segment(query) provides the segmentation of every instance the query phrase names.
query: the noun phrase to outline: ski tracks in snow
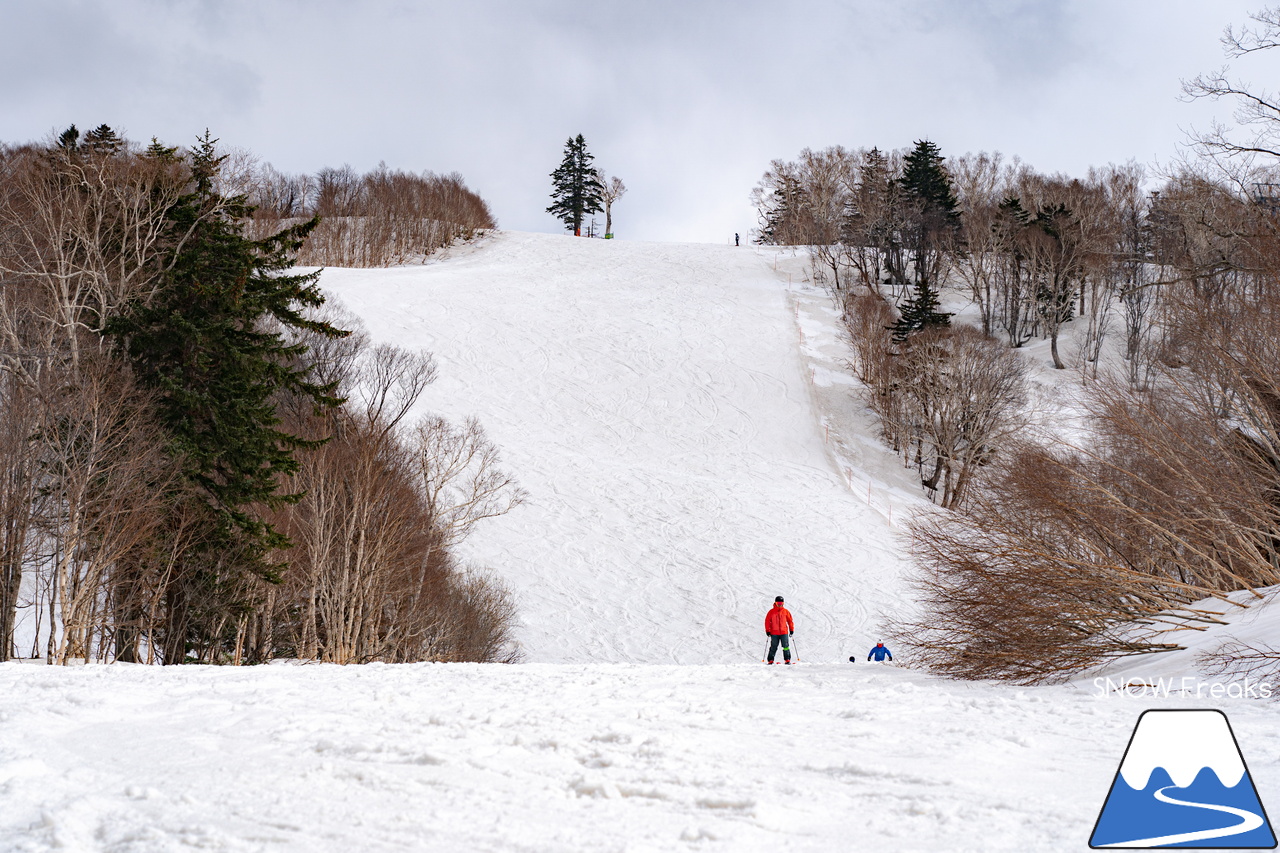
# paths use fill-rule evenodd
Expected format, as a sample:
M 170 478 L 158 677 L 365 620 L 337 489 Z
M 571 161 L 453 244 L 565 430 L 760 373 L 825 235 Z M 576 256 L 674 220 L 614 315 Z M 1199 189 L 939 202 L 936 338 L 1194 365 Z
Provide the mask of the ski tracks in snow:
M 466 544 L 474 560 L 499 572 L 517 592 L 524 622 L 519 638 L 534 662 L 722 662 L 759 659 L 764 614 L 776 593 L 784 595 L 797 620 L 798 645 L 810 659 L 842 659 L 875 638 L 877 613 L 897 611 L 904 594 L 893 530 L 853 492 L 826 447 L 786 280 L 753 250 L 719 246 L 598 241 L 543 235 L 501 233 L 463 258 L 421 267 L 374 271 L 328 270 L 321 283 L 364 319 L 376 340 L 431 349 L 441 364 L 441 377 L 426 395 L 425 407 L 451 417 L 477 416 L 502 449 L 505 464 L 532 495 L 528 504 L 480 528 Z

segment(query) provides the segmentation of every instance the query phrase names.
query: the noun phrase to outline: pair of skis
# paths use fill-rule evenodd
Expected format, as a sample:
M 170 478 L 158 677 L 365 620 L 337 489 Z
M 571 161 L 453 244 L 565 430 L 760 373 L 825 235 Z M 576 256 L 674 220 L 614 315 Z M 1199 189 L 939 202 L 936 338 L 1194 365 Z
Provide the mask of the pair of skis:
M 794 656 L 794 660 L 784 661 L 784 663 L 797 664 L 800 662 L 797 648 L 794 643 L 794 635 L 788 635 L 788 640 L 790 649 Z M 765 656 L 762 660 L 762 663 L 774 663 L 768 660 L 768 653 L 769 649 L 772 644 L 772 640 L 767 643 Z

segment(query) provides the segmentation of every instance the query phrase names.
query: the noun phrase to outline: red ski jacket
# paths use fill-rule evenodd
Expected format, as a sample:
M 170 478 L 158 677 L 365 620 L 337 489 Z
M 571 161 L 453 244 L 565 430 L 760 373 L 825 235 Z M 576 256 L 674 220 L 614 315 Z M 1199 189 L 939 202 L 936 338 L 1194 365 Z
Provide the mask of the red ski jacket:
M 775 602 L 765 619 L 765 629 L 767 634 L 774 635 L 791 634 L 794 630 L 794 624 L 790 613 L 781 602 Z

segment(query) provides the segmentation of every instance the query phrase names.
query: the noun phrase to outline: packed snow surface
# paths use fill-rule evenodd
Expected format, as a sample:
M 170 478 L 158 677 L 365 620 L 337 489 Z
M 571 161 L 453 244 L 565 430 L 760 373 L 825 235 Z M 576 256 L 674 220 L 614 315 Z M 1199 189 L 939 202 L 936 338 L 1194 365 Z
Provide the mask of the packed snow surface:
M 469 555 L 507 578 L 523 606 L 521 638 L 530 662 L 728 663 L 761 658 L 764 612 L 778 593 L 795 615 L 799 650 L 813 659 L 837 659 L 874 640 L 881 618 L 901 611 L 903 560 L 893 527 L 836 466 L 814 397 L 814 372 L 804 352 L 796 293 L 767 258 L 746 247 L 604 241 L 502 232 L 472 251 L 438 264 L 389 270 L 328 270 L 321 284 L 365 321 L 375 341 L 427 349 L 438 359 L 440 377 L 424 397 L 423 408 L 456 418 L 475 415 L 502 449 L 506 465 L 530 494 L 528 504 L 486 525 L 467 543 Z
M 329 270 L 322 283 L 365 321 L 374 339 L 433 351 L 442 371 L 422 410 L 481 419 L 531 498 L 511 515 L 482 524 L 465 544 L 467 557 L 504 577 L 520 600 L 525 664 L 278 665 L 250 668 L 0 665 L 0 851 L 93 853 L 435 851 L 796 853 L 823 851 L 1083 851 L 1139 715 L 1145 708 L 1219 708 L 1227 713 L 1262 801 L 1280 812 L 1280 732 L 1274 707 L 1256 689 L 1197 678 L 1193 653 L 1234 635 L 1251 640 L 1275 635 L 1280 609 L 1217 602 L 1227 624 L 1201 633 L 1189 652 L 1118 664 L 1069 684 L 1033 688 L 949 681 L 914 670 L 901 653 L 892 665 L 865 663 L 881 629 L 910 608 L 909 570 L 897 527 L 906 512 L 927 506 L 852 394 L 834 311 L 821 291 L 802 282 L 803 257 L 732 247 L 609 242 L 503 233 L 427 266 L 379 271 Z M 798 666 L 763 666 L 763 617 L 775 594 L 784 594 L 797 622 Z
M 566 664 L 350 666 L 313 665 L 252 668 L 43 667 L 0 664 L 0 851 L 326 851 L 591 851 L 791 851 L 1083 851 L 1140 710 L 1147 707 L 1207 707 L 1205 702 L 1107 697 L 1099 690 L 1063 687 L 1026 689 L 945 681 L 891 666 L 847 663 L 791 666 Z M 1273 705 L 1233 702 L 1227 709 L 1264 803 L 1280 794 L 1280 738 Z

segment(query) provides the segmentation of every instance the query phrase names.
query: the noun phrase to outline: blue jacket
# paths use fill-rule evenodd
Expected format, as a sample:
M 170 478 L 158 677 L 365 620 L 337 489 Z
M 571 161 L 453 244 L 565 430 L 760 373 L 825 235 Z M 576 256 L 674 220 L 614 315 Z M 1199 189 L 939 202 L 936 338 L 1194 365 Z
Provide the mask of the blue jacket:
M 889 649 L 881 644 L 871 649 L 867 659 L 870 661 L 874 657 L 876 661 L 883 661 L 886 657 L 890 660 L 892 660 L 892 655 Z

